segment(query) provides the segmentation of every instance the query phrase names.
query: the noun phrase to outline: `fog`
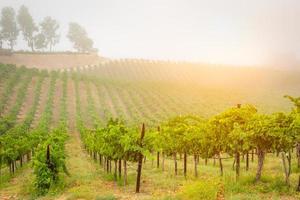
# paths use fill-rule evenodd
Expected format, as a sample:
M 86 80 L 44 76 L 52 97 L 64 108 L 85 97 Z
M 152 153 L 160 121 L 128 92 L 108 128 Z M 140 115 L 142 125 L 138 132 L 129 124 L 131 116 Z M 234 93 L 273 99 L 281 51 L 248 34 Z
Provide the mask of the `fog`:
M 114 58 L 138 58 L 172 60 L 182 60 L 213 63 L 240 65 L 276 65 L 286 67 L 297 67 L 299 62 L 300 46 L 300 0 L 294 0 L 202 0 L 90 0 L 81 1 L 68 0 L 0 0 L 0 7 L 11 6 L 17 9 L 23 4 L 28 7 L 36 22 L 40 22 L 45 16 L 50 16 L 58 20 L 61 26 L 60 31 L 61 37 L 60 42 L 54 50 L 71 50 L 72 46 L 66 37 L 69 22 L 77 22 L 86 28 L 90 37 L 94 40 L 94 45 L 102 56 Z M 17 49 L 27 48 L 21 37 Z

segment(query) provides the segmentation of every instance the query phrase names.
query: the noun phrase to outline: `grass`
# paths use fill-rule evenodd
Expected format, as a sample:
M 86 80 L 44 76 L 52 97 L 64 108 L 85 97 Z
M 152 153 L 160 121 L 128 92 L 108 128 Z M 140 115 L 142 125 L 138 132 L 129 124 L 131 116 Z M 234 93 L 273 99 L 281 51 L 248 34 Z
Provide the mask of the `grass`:
M 279 199 L 286 199 L 290 200 L 299 199 L 300 195 L 294 190 L 297 184 L 299 171 L 294 170 L 296 166 L 293 166 L 293 174 L 291 176 L 291 187 L 287 186 L 284 181 L 283 171 L 280 158 L 270 154 L 267 158 L 264 167 L 262 179 L 259 183 L 254 183 L 256 166 L 256 160 L 252 163 L 251 161 L 249 172 L 245 171 L 245 163 L 241 161 L 241 175 L 238 181 L 235 180 L 235 173 L 232 169 L 232 159 L 228 159 L 224 160 L 224 176 L 220 178 L 218 164 L 214 165 L 213 160 L 209 160 L 208 165 L 204 165 L 204 160 L 200 160 L 198 171 L 199 177 L 195 178 L 193 174 L 193 167 L 192 158 L 188 158 L 188 174 L 186 179 L 183 175 L 183 164 L 181 160 L 178 161 L 178 175 L 174 176 L 174 169 L 172 160 L 167 159 L 165 165 L 165 171 L 156 168 L 155 163 L 148 159 L 143 167 L 142 176 L 141 194 L 134 194 L 135 185 L 136 167 L 136 163 L 129 163 L 128 168 L 128 186 L 124 187 L 122 179 L 115 183 L 112 174 L 106 174 L 98 162 L 93 160 L 81 149 L 80 142 L 78 137 L 70 137 L 67 146 L 68 153 L 67 164 L 71 176 L 62 175 L 61 180 L 55 187 L 51 188 L 48 194 L 44 197 L 38 197 L 34 195 L 33 178 L 30 167 L 28 165 L 18 171 L 16 175 L 12 179 L 14 184 L 10 183 L 1 185 L 1 192 L 10 195 L 15 194 L 23 199 L 40 199 L 45 200 L 56 199 L 60 200 L 91 199 L 99 200 L 112 199 L 170 200 L 201 199 L 216 199 L 217 194 L 223 186 L 225 199 L 234 200 Z M 297 161 L 293 159 L 293 164 Z
M 199 181 L 194 182 L 196 183 L 189 184 L 184 186 L 177 196 L 179 199 L 186 200 L 196 200 L 200 199 L 207 200 L 215 200 L 217 197 L 218 192 L 220 188 L 219 184 L 219 180 L 216 178 L 212 179 L 208 179 Z
M 15 198 L 19 197 L 26 198 L 31 194 L 30 188 L 31 182 L 33 179 L 31 166 L 29 165 L 32 163 L 26 163 L 22 168 L 18 169 L 14 175 L 10 176 L 7 172 L 4 176 L 6 181 L 5 183 L 3 178 L 2 181 L 3 181 L 0 187 L 0 199 L 11 198 Z
M 114 195 L 110 194 L 108 195 L 102 196 L 98 196 L 97 195 L 96 200 L 117 200 L 117 199 Z

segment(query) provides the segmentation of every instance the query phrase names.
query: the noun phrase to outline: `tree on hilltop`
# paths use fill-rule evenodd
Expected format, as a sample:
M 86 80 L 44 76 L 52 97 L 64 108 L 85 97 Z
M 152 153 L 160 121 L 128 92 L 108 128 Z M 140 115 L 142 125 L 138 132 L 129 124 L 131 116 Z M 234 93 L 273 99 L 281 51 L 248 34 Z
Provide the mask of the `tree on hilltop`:
M 93 43 L 92 39 L 89 38 L 86 31 L 83 27 L 76 23 L 73 22 L 69 24 L 69 31 L 67 36 L 69 39 L 73 44 L 74 49 L 75 49 L 79 52 L 91 52 L 89 51 L 93 50 Z
M 27 42 L 28 47 L 30 47 L 33 52 L 34 50 L 34 40 L 35 42 L 34 35 L 34 34 L 37 30 L 38 32 L 38 27 L 36 26 L 32 17 L 29 12 L 28 8 L 26 6 L 22 5 L 19 10 L 17 18 L 20 29 L 22 32 L 24 40 Z
M 11 50 L 13 50 L 13 48 L 16 43 L 19 32 L 18 27 L 17 29 L 16 15 L 14 9 L 11 7 L 6 7 L 2 9 L 1 14 L 0 27 L 1 25 L 1 35 L 0 39 L 2 38 L 3 41 L 7 41 L 9 44 Z M 0 42 L 1 44 L 2 46 L 2 42 Z

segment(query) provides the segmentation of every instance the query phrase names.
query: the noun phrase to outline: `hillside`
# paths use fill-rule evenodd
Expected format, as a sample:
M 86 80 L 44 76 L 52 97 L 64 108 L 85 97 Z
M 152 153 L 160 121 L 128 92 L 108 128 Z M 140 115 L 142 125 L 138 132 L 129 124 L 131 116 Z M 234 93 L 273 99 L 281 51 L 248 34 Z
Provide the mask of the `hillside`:
M 23 65 L 30 68 L 49 69 L 60 69 L 74 67 L 89 65 L 95 65 L 100 63 L 104 59 L 95 54 L 88 54 L 66 53 L 23 53 L 19 52 L 11 54 L 5 54 L 0 52 L 0 63 L 13 64 L 19 66 Z
M 145 60 L 129 60 L 113 60 L 100 64 L 87 67 L 68 67 L 68 73 L 70 77 L 71 85 L 74 84 L 74 75 L 79 77 L 79 85 L 80 97 L 85 104 L 87 104 L 87 99 L 92 99 L 97 108 L 97 111 L 103 123 L 108 116 L 123 117 L 127 122 L 150 121 L 153 123 L 174 115 L 183 114 L 199 114 L 203 116 L 210 116 L 219 112 L 238 103 L 247 103 L 256 105 L 260 112 L 290 111 L 290 103 L 282 97 L 287 94 L 295 96 L 300 96 L 300 83 L 298 71 L 282 71 L 269 69 L 247 68 L 216 67 L 185 63 L 154 62 Z M 10 99 L 16 98 L 16 89 L 13 89 Z M 4 80 L 0 87 L 0 93 L 5 89 Z M 56 91 L 62 91 L 61 83 L 56 86 Z M 37 80 L 33 81 L 30 87 L 35 87 Z M 36 69 L 44 69 L 42 66 Z M 48 69 L 56 69 L 56 67 L 52 67 Z M 46 78 L 44 84 L 48 83 Z M 69 98 L 74 99 L 75 95 Z M 49 55 L 54 57 L 57 55 Z
M 0 199 L 32 199 L 34 184 L 33 170 L 27 165 L 21 169 L 21 163 L 30 161 L 26 145 L 34 145 L 36 140 L 37 150 L 54 135 L 61 133 L 55 129 L 64 130 L 61 125 L 65 125 L 69 139 L 65 141 L 67 167 L 71 175 L 63 175 L 64 186 L 53 189 L 54 196 L 50 195 L 47 199 L 95 199 L 99 197 L 112 195 L 118 199 L 163 199 L 176 196 L 180 191 L 189 190 L 197 183 L 193 177 L 193 155 L 188 156 L 188 181 L 181 172 L 183 163 L 181 153 L 178 162 L 180 173 L 176 176 L 172 175 L 173 163 L 172 156 L 166 157 L 166 171 L 153 168 L 154 155 L 146 157 L 152 161 L 147 162 L 143 168 L 142 182 L 143 186 L 142 193 L 138 195 L 133 193 L 136 170 L 134 162 L 128 162 L 128 173 L 129 185 L 123 189 L 121 179 L 115 184 L 111 181 L 114 179 L 112 174 L 105 174 L 105 164 L 99 165 L 97 156 L 82 145 L 83 136 L 81 131 L 105 126 L 110 117 L 118 117 L 124 119 L 127 125 L 138 126 L 142 123 L 146 124 L 147 128 L 155 128 L 170 117 L 180 115 L 194 114 L 209 117 L 239 103 L 244 104 L 248 103 L 256 105 L 260 112 L 268 113 L 280 111 L 287 111 L 291 110 L 291 104 L 282 96 L 288 94 L 300 97 L 300 86 L 299 73 L 294 71 L 281 71 L 269 69 L 216 67 L 185 63 L 156 62 L 143 60 L 112 60 L 96 65 L 81 67 L 70 67 L 66 70 L 51 71 L 43 70 L 44 67 L 34 68 L 16 67 L 12 65 L 0 64 L 0 139 L 13 142 L 4 144 L 5 151 L 1 151 L 9 163 L 12 156 L 19 171 L 10 180 L 8 165 L 2 164 L 2 169 L 1 181 L 8 184 L 0 185 Z M 218 192 L 218 200 L 225 199 L 221 196 L 233 196 L 233 199 L 248 199 L 252 197 L 256 199 L 265 199 L 280 198 L 282 194 L 272 190 L 273 187 L 279 187 L 286 199 L 296 200 L 299 196 L 294 193 L 294 188 L 288 189 L 277 175 L 276 182 L 279 186 L 273 186 L 273 175 L 282 173 L 280 164 L 272 165 L 280 160 L 274 156 L 270 156 L 266 162 L 265 170 L 270 173 L 272 177 L 266 176 L 263 183 L 257 186 L 239 185 L 242 191 L 234 187 L 234 172 L 231 170 L 233 159 L 224 159 L 225 177 L 220 182 L 218 178 L 219 170 L 216 164 L 216 158 L 211 157 L 208 165 L 203 165 L 204 161 L 200 160 L 201 164 L 199 180 L 203 181 L 199 187 L 209 187 L 214 197 Z M 256 163 L 252 163 L 249 172 L 245 172 L 245 179 L 250 182 L 255 170 Z M 291 183 L 295 185 L 297 180 L 296 173 L 291 176 Z M 25 140 L 24 134 L 28 136 L 30 143 L 23 144 Z M 58 143 L 60 136 L 54 139 L 54 143 Z M 296 157 L 293 157 L 293 163 L 296 163 Z M 46 155 L 42 150 L 40 155 Z M 98 162 L 93 163 L 93 157 Z

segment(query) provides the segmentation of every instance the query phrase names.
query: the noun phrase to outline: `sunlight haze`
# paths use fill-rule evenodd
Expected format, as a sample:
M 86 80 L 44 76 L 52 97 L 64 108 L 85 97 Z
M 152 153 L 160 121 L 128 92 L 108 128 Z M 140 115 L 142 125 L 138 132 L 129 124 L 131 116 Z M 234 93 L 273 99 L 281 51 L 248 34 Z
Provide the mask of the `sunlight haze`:
M 127 1 L 117 0 L 89 0 L 83 1 L 63 0 L 1 0 L 0 7 L 11 6 L 17 9 L 23 4 L 28 7 L 37 24 L 43 17 L 50 16 L 59 21 L 60 27 L 61 40 L 54 50 L 71 50 L 72 46 L 66 38 L 67 31 L 69 22 L 77 22 L 83 26 L 94 41 L 94 46 L 99 49 L 100 56 L 114 58 L 137 58 L 171 60 L 182 60 L 198 62 L 240 65 L 262 65 L 266 64 L 279 65 L 288 63 L 294 65 L 299 63 L 300 41 L 300 1 L 296 0 L 214 0 L 210 1 L 198 0 L 131 0 Z M 24 42 L 19 42 L 17 49 L 27 48 Z

